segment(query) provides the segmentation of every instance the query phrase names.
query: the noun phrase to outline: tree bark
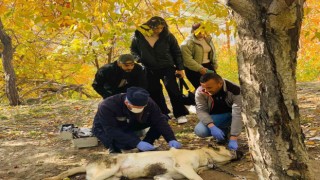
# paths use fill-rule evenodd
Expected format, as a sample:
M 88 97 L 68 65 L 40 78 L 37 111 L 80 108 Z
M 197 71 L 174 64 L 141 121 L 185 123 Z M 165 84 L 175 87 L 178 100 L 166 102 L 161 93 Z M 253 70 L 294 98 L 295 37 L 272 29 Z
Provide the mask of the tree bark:
M 7 97 L 9 101 L 11 106 L 19 105 L 20 103 L 18 92 L 16 86 L 16 76 L 13 67 L 12 63 L 13 53 L 12 42 L 10 36 L 5 32 L 1 19 L 0 20 L 0 39 L 2 43 L 4 46 L 2 54 L 2 62 L 5 75 L 5 92 Z
M 300 119 L 296 89 L 296 72 L 298 44 L 303 13 L 303 0 L 230 0 L 225 2 L 233 11 L 233 16 L 237 24 L 238 31 L 237 42 L 237 56 L 241 89 L 243 100 L 242 112 L 251 151 L 256 171 L 260 179 L 272 179 L 276 180 L 293 179 L 314 179 L 313 174 L 310 170 L 309 161 L 304 142 L 304 138 L 300 124 Z

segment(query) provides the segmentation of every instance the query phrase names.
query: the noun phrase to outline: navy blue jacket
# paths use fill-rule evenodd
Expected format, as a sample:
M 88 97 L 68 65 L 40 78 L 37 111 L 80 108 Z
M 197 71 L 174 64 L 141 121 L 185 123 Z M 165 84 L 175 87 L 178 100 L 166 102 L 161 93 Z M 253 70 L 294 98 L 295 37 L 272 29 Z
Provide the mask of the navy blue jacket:
M 141 140 L 137 135 L 132 132 L 135 131 L 150 127 L 150 128 L 146 135 L 145 139 L 153 138 L 153 133 L 149 131 L 157 131 L 168 142 L 172 140 L 176 140 L 173 132 L 168 122 L 166 117 L 162 114 L 160 109 L 156 103 L 150 98 L 147 105 L 144 109 L 140 123 L 136 117 L 137 114 L 132 113 L 127 107 L 124 103 L 127 94 L 122 93 L 117 95 L 112 96 L 102 101 L 99 105 L 97 113 L 94 122 L 94 126 L 102 126 L 107 136 L 112 139 L 118 144 L 122 144 L 122 147 L 126 146 L 128 148 L 135 148 Z
M 96 73 L 94 81 L 92 85 L 96 92 L 101 95 L 104 99 L 113 95 L 126 92 L 127 88 L 134 86 L 145 88 L 146 88 L 147 84 L 146 83 L 146 75 L 144 67 L 136 63 L 132 71 L 128 73 L 124 71 L 117 65 L 117 61 L 114 62 L 103 66 L 102 66 Z M 118 87 L 120 83 L 123 79 L 127 81 L 127 84 L 122 87 Z

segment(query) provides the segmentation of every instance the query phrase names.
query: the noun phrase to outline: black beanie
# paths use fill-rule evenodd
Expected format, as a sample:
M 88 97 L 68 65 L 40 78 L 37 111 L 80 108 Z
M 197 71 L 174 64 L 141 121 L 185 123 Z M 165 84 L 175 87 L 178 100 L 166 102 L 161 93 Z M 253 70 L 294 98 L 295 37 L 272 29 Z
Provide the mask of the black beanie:
M 138 87 L 131 87 L 127 89 L 126 97 L 130 103 L 131 104 L 135 106 L 143 106 L 147 105 L 149 96 L 148 90 L 147 92 L 145 89 Z

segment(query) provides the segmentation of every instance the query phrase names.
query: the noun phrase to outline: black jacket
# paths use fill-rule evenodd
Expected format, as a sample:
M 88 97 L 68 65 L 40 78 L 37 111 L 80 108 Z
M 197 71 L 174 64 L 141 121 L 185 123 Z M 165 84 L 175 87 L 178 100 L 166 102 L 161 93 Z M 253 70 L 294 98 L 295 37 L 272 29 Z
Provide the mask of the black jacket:
M 142 33 L 136 30 L 132 41 L 131 48 L 131 53 L 138 58 L 140 62 L 149 69 L 161 69 L 170 67 L 174 67 L 178 70 L 183 70 L 184 68 L 183 64 L 181 51 L 177 41 L 173 34 L 169 33 L 161 33 L 159 38 L 155 43 L 154 47 L 151 47 L 147 40 L 144 37 Z
M 125 72 L 117 65 L 117 61 L 114 62 L 103 66 L 102 66 L 96 73 L 94 81 L 92 85 L 95 91 L 103 97 L 104 99 L 110 96 L 121 93 L 125 93 L 128 87 L 135 86 L 139 87 L 146 88 L 146 75 L 145 70 L 141 65 L 137 64 L 135 64 L 135 66 L 133 70 L 129 73 Z M 123 86 L 119 87 L 120 82 L 124 79 L 127 83 Z
M 167 118 L 161 113 L 160 109 L 150 97 L 147 105 L 144 109 L 141 121 L 138 121 L 135 114 L 130 111 L 124 103 L 127 94 L 122 93 L 122 94 L 115 95 L 104 100 L 100 103 L 98 109 L 94 122 L 94 126 L 100 127 L 102 126 L 107 136 L 113 140 L 116 144 L 120 144 L 119 147 L 125 147 L 129 149 L 135 148 L 141 140 L 136 134 L 131 132 L 139 130 L 150 127 L 149 131 L 148 131 L 144 140 L 148 142 L 147 138 L 148 139 L 153 138 L 152 130 L 156 131 L 162 135 L 167 142 L 171 141 L 176 139 L 172 130 L 168 123 Z

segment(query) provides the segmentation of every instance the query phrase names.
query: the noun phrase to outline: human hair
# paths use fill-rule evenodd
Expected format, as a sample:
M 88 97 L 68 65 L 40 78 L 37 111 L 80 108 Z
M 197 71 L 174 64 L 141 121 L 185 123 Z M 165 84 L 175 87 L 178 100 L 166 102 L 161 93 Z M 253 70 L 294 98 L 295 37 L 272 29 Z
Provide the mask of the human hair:
M 223 80 L 221 76 L 216 73 L 205 73 L 205 74 L 201 76 L 200 81 L 200 83 L 204 83 L 212 79 L 216 81 L 217 82 L 222 82 Z
M 160 25 L 163 25 L 164 27 L 163 32 L 162 30 L 161 34 L 164 33 L 162 34 L 167 33 L 169 33 L 168 25 L 165 20 L 161 17 L 157 16 L 154 16 L 152 17 L 144 24 L 150 27 L 152 29 L 156 28 Z
M 130 61 L 131 63 L 131 61 L 134 62 L 135 61 L 135 57 L 133 55 L 129 54 L 123 54 L 119 56 L 118 61 L 120 63 L 126 63 Z
M 196 23 L 192 25 L 191 32 L 192 33 L 200 27 L 202 25 L 200 23 Z

